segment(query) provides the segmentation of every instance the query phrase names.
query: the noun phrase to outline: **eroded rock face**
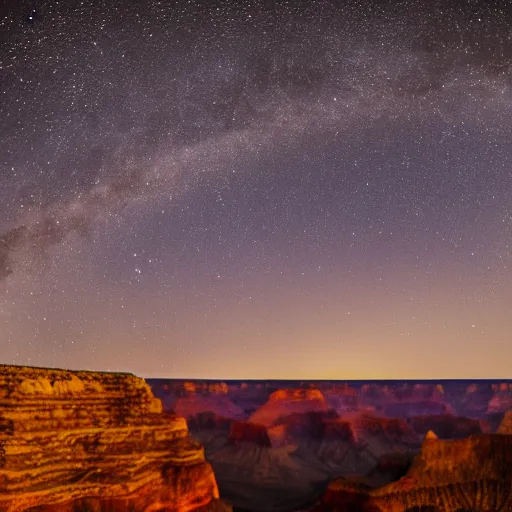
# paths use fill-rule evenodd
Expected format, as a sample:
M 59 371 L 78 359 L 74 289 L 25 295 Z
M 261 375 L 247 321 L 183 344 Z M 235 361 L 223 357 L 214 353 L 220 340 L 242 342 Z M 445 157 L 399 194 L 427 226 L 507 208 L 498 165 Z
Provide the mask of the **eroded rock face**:
M 237 445 L 241 443 L 252 443 L 262 447 L 266 447 L 270 448 L 272 445 L 269 435 L 265 426 L 245 421 L 232 421 L 229 437 L 229 442 Z
M 486 434 L 459 440 L 446 441 L 440 440 L 432 433 L 428 433 L 422 445 L 421 452 L 414 460 L 406 475 L 395 482 L 381 487 L 373 488 L 363 483 L 341 479 L 333 480 L 320 502 L 311 510 L 317 512 L 344 510 L 382 512 L 407 512 L 413 510 L 436 510 L 446 512 L 458 512 L 462 510 L 487 511 L 512 510 L 512 435 Z
M 249 419 L 252 422 L 261 424 L 269 427 L 280 423 L 281 419 L 292 414 L 298 414 L 310 412 L 326 412 L 330 408 L 324 396 L 321 391 L 314 389 L 281 389 L 271 394 L 268 401 L 254 412 Z
M 498 429 L 498 433 L 503 434 L 508 434 L 512 435 L 512 410 L 506 412 L 500 424 Z
M 0 365 L 0 512 L 44 511 L 66 512 L 78 509 L 111 512 L 128 510 L 150 512 L 171 510 L 185 512 L 204 506 L 218 506 L 215 501 L 219 496 L 216 481 L 210 465 L 205 460 L 202 446 L 190 438 L 185 419 L 162 413 L 161 402 L 154 397 L 145 381 L 130 374 L 82 372 Z

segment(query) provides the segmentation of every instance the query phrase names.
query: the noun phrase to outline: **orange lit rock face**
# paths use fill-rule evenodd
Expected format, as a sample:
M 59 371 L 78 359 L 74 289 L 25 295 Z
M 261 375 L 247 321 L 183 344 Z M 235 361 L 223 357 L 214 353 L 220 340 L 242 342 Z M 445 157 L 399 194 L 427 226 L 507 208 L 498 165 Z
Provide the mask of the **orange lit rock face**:
M 498 429 L 498 433 L 503 434 L 512 434 L 512 410 L 506 412 L 500 424 Z
M 274 392 L 269 396 L 269 401 L 278 401 L 287 400 L 291 401 L 295 400 L 306 401 L 316 400 L 321 401 L 325 401 L 324 396 L 320 390 L 314 389 L 299 389 L 281 389 Z
M 512 511 L 512 436 L 495 434 L 475 436 L 460 440 L 450 441 L 441 441 L 432 433 L 428 433 L 422 445 L 421 452 L 414 460 L 406 475 L 397 481 L 381 487 L 373 488 L 363 484 L 341 479 L 333 481 L 320 501 L 311 511 L 318 512 L 330 512 L 336 510 L 344 510 L 382 512 L 405 512 L 411 510 L 424 510 L 450 512 L 457 512 L 463 510 L 488 511 Z
M 185 392 L 192 393 L 202 393 L 219 394 L 224 395 L 228 393 L 228 387 L 226 383 L 204 383 L 187 381 L 183 383 L 183 388 Z
M 185 512 L 214 503 L 219 494 L 211 466 L 205 461 L 203 447 L 189 437 L 186 421 L 182 418 L 162 414 L 160 401 L 154 398 L 145 381 L 130 374 L 114 374 L 20 367 L 0 366 L 0 512 L 21 512 L 30 510 L 64 512 L 76 509 L 113 512 L 129 510 L 150 512 L 171 510 Z
M 280 419 L 292 414 L 312 412 L 325 412 L 330 408 L 324 396 L 321 391 L 314 389 L 281 389 L 271 394 L 268 401 L 254 412 L 250 417 L 250 421 L 254 423 L 258 423 L 269 427 L 278 424 Z

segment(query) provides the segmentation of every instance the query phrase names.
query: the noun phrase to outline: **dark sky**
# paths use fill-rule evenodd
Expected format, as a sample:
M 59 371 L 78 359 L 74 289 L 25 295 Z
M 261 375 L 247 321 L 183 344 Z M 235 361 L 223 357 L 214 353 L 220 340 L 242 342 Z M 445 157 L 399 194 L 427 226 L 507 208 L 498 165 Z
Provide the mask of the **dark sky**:
M 2 363 L 129 371 L 145 376 L 240 378 L 374 378 L 509 377 L 512 352 L 512 13 L 509 2 L 444 1 L 291 1 L 287 2 L 41 1 L 12 0 L 1 5 L 0 88 L 0 349 Z

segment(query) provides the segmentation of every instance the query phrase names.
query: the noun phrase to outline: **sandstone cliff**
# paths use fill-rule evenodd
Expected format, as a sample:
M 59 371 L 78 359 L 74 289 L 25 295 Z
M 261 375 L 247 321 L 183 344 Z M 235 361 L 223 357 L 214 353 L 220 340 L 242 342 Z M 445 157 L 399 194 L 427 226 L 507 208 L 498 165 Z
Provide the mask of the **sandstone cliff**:
M 201 507 L 224 507 L 215 500 L 219 497 L 213 470 L 205 460 L 203 448 L 189 437 L 185 419 L 162 413 L 161 402 L 154 397 L 145 381 L 130 374 L 95 373 L 0 365 L 0 512 L 45 511 L 71 512 L 75 510 L 156 512 L 169 510 L 185 512 Z
M 434 434 L 428 433 L 425 437 L 420 453 L 415 459 L 404 477 L 397 481 L 381 487 L 373 488 L 363 482 L 352 482 L 346 479 L 338 479 L 332 482 L 321 500 L 312 510 L 316 512 L 346 511 L 385 512 L 406 512 L 410 510 L 428 510 L 434 512 L 459 512 L 465 510 L 471 510 L 477 512 L 510 512 L 512 508 L 512 436 L 495 434 L 479 435 L 460 440 L 446 441 L 439 440 Z
M 291 414 L 313 412 L 326 412 L 330 408 L 324 396 L 321 391 L 314 389 L 281 389 L 272 393 L 267 402 L 256 410 L 249 418 L 250 422 L 258 423 L 269 427 L 279 423 L 279 420 Z

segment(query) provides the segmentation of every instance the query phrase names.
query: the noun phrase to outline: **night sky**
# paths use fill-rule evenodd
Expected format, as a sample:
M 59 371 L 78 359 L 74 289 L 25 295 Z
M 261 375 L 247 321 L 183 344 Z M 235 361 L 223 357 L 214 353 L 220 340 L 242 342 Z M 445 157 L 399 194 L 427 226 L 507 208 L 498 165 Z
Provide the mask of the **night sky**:
M 65 0 L 38 1 L 10 0 L 0 6 L 0 363 L 134 372 L 144 377 L 376 379 L 381 378 L 510 378 L 512 356 L 512 12 L 509 2 L 444 1 L 304 1 L 272 2 Z

